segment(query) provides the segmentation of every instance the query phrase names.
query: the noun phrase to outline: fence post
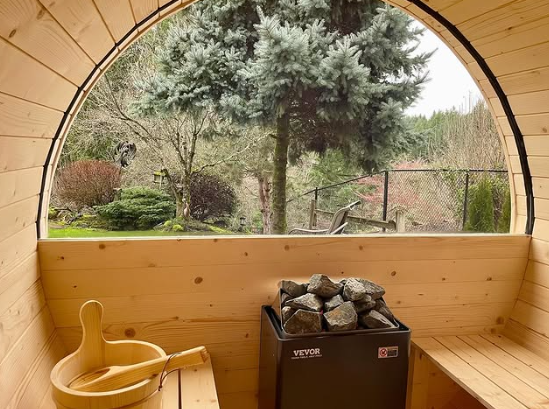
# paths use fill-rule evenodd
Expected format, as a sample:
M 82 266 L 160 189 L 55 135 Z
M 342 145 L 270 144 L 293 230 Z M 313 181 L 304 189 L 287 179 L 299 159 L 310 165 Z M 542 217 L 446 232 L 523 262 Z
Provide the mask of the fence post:
M 387 221 L 388 198 L 389 178 L 389 173 L 386 169 L 386 171 L 384 171 L 384 185 L 383 202 L 382 219 L 383 221 Z M 385 232 L 387 231 L 384 227 L 381 231 Z
M 396 232 L 399 233 L 404 233 L 405 231 L 405 223 L 406 221 L 405 216 L 403 211 L 399 209 L 399 210 L 396 211 L 396 219 L 395 223 L 396 227 Z
M 309 228 L 310 230 L 316 227 L 315 218 L 316 220 L 316 201 L 317 200 L 313 199 L 310 201 L 309 218 Z
M 463 209 L 462 230 L 465 228 L 467 218 L 468 204 L 468 196 L 469 186 L 470 176 L 469 172 L 466 173 L 465 186 L 464 198 Z

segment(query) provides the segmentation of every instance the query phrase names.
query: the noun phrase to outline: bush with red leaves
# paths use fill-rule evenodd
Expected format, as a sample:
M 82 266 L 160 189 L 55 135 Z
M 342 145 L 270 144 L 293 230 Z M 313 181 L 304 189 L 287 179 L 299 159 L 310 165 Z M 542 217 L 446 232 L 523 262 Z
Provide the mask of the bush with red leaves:
M 115 189 L 120 187 L 121 183 L 121 175 L 119 167 L 109 162 L 97 160 L 83 160 L 74 162 L 62 169 L 58 171 L 56 190 L 58 197 L 66 204 L 74 207 L 79 210 L 85 207 L 91 207 L 99 205 L 104 205 L 113 201 L 115 197 Z

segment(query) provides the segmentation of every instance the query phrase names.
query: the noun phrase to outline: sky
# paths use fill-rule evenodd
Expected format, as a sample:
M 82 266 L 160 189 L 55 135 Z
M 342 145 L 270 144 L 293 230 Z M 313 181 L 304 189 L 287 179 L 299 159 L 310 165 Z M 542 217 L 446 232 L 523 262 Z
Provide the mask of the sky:
M 444 110 L 456 107 L 461 110 L 466 110 L 470 100 L 475 101 L 482 97 L 476 85 L 462 64 L 448 47 L 434 34 L 429 30 L 425 29 L 418 51 L 422 52 L 437 50 L 430 60 L 428 66 L 430 81 L 425 85 L 420 98 L 413 106 L 405 112 L 410 115 L 417 115 L 421 114 L 429 116 L 435 111 L 440 110 Z M 421 24 L 417 22 L 415 24 Z

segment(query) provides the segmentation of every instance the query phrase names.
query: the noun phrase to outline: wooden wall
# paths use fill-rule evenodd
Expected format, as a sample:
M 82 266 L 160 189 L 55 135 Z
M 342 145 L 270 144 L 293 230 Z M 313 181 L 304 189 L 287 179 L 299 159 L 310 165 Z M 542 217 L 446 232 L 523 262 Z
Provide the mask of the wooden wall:
M 380 283 L 388 289 L 387 301 L 401 319 L 413 328 L 415 336 L 435 334 L 457 334 L 501 331 L 512 309 L 521 284 L 528 253 L 529 236 L 503 236 L 384 237 L 234 238 L 162 239 L 158 240 L 85 240 L 79 241 L 45 240 L 38 243 L 46 298 L 56 327 L 68 351 L 75 350 L 80 340 L 78 309 L 83 302 L 92 298 L 100 300 L 105 306 L 105 330 L 111 339 L 129 338 L 142 339 L 156 343 L 170 352 L 205 344 L 211 352 L 222 408 L 254 408 L 257 379 L 260 305 L 273 303 L 277 282 L 284 278 L 306 280 L 312 273 L 325 273 L 334 277 L 363 276 Z
M 0 378 L 0 407 L 19 408 L 40 407 L 48 385 L 47 374 L 54 361 L 65 352 L 60 339 L 70 345 L 71 317 L 55 332 L 50 308 L 57 321 L 60 305 L 53 301 L 60 297 L 50 295 L 52 302 L 49 309 L 45 302 L 36 250 L 36 220 L 41 219 L 41 234 L 45 235 L 49 189 L 67 130 L 94 83 L 123 50 L 157 21 L 189 3 L 180 0 L 0 0 L 0 374 L 11 373 Z M 507 335 L 545 352 L 548 346 L 547 265 L 549 265 L 549 4 L 543 0 L 429 0 L 423 2 L 454 24 L 484 59 L 502 87 L 524 137 L 535 192 L 536 224 L 528 270 L 515 310 L 507 326 Z M 489 107 L 497 118 L 509 166 L 514 214 L 512 232 L 523 233 L 526 220 L 526 199 L 518 152 L 503 105 L 478 63 L 448 30 L 421 9 L 405 0 L 390 1 L 422 21 L 446 41 L 476 80 L 489 102 Z M 508 265 L 509 255 L 489 252 L 489 258 L 472 257 L 458 246 L 454 251 L 446 247 L 446 258 L 421 260 L 414 258 L 412 263 L 393 260 L 399 266 L 426 275 L 427 267 L 440 262 L 450 271 L 484 272 L 468 268 L 484 263 L 489 272 L 494 265 L 501 265 L 502 271 L 518 271 L 520 257 L 511 257 L 513 263 Z M 469 329 L 493 328 L 495 318 L 508 315 L 508 302 L 494 302 L 478 307 L 483 293 L 479 289 L 487 285 L 498 294 L 513 295 L 511 288 L 501 284 L 512 279 L 492 280 L 503 287 L 495 291 L 491 283 L 473 287 L 473 296 L 453 293 L 449 286 L 438 297 L 443 304 L 453 296 L 464 297 L 476 307 L 459 316 L 459 325 Z M 164 317 L 158 328 L 147 325 L 158 317 L 147 307 L 164 299 L 155 293 L 143 299 L 149 303 L 141 312 L 150 320 L 135 326 L 137 331 L 156 332 L 160 338 L 174 316 Z M 444 323 L 445 308 L 429 306 L 432 320 L 417 321 L 418 328 L 430 321 Z M 225 402 L 240 402 L 238 391 L 225 390 Z M 257 270 L 243 270 L 244 278 L 257 279 Z M 401 307 L 404 314 L 420 311 L 418 306 Z M 345 248 L 340 258 L 350 266 L 357 266 L 356 261 L 345 259 Z M 372 265 L 382 266 L 386 260 L 376 259 L 373 253 Z M 165 274 L 174 274 L 178 265 L 170 265 Z M 248 329 L 246 322 L 227 322 Z M 206 318 L 199 319 L 207 323 L 209 309 L 202 310 Z M 38 200 L 42 200 L 42 214 L 38 214 Z M 264 263 L 273 261 L 268 251 Z M 307 266 L 315 265 L 311 254 Z M 141 265 L 136 273 L 151 267 Z M 457 260 L 455 265 L 441 260 Z M 321 269 L 336 263 L 318 265 Z M 403 297 L 402 306 L 411 301 Z M 226 342 L 247 345 L 230 339 Z M 433 294 L 427 284 L 424 291 Z M 244 329 L 239 333 L 253 336 Z M 113 331 L 121 330 L 113 323 Z M 51 263 L 46 268 L 49 272 L 53 267 Z M 187 325 L 198 325 L 194 320 Z M 118 266 L 128 274 L 126 267 Z M 209 271 L 219 272 L 221 267 Z

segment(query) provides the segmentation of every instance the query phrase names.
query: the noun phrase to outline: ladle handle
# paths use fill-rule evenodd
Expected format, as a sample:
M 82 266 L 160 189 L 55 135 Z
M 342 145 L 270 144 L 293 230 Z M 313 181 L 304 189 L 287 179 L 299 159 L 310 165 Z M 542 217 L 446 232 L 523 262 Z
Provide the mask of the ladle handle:
M 81 364 L 83 368 L 91 369 L 106 366 L 105 357 L 105 351 L 106 341 L 103 336 L 102 331 L 102 323 L 103 307 L 101 303 L 95 300 L 90 300 L 83 304 L 80 310 L 80 320 L 82 325 L 83 333 L 82 341 L 79 350 L 81 358 Z

